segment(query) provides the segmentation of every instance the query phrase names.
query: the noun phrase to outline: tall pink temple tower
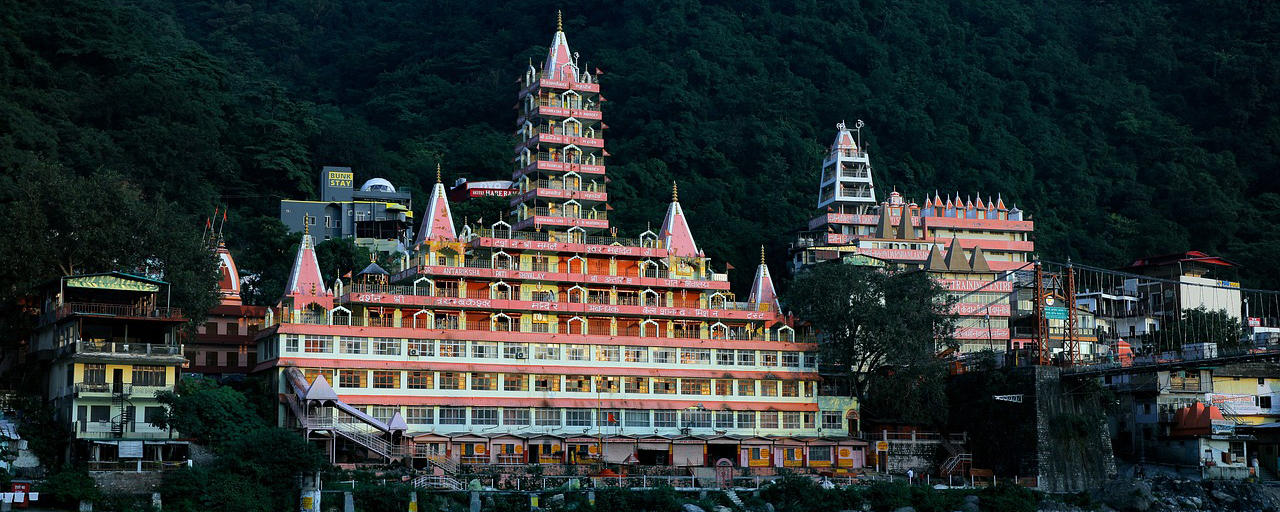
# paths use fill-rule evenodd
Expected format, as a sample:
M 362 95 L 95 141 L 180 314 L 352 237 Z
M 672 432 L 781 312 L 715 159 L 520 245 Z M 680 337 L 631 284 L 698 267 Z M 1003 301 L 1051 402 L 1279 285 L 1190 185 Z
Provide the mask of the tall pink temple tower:
M 540 68 L 530 64 L 524 75 L 519 100 L 520 115 L 517 121 L 516 169 L 512 179 L 519 191 L 511 200 L 514 213 L 514 230 L 563 231 L 571 240 L 608 229 L 605 183 L 605 157 L 609 155 L 604 149 L 600 87 L 595 75 L 581 68 L 577 53 L 571 52 L 558 14 L 558 25 L 546 58 Z

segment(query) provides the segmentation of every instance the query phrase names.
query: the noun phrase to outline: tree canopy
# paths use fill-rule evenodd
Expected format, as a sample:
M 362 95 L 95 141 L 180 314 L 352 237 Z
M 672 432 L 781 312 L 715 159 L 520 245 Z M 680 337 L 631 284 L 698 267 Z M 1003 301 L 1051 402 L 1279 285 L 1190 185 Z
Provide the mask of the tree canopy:
M 813 327 L 820 336 L 819 346 L 824 366 L 851 377 L 853 395 L 860 399 L 864 414 L 875 417 L 924 422 L 938 422 L 946 418 L 944 380 L 948 371 L 938 352 L 960 346 L 953 336 L 956 321 L 950 310 L 956 301 L 924 271 L 886 269 L 829 262 L 814 266 L 798 274 L 786 297 L 789 308 Z
M 515 76 L 545 53 L 559 8 L 570 44 L 590 69 L 602 68 L 614 222 L 627 237 L 660 220 L 671 182 L 678 181 L 695 236 L 710 257 L 749 269 L 763 243 L 779 276 L 788 240 L 814 213 L 818 167 L 838 121 L 862 119 L 881 194 L 893 187 L 918 200 L 934 190 L 996 195 L 1028 211 L 1036 222 L 1036 246 L 1044 257 L 1112 267 L 1149 254 L 1199 249 L 1241 262 L 1245 286 L 1267 287 L 1280 277 L 1280 182 L 1280 97 L 1280 4 L 1244 0 L 978 1 L 932 0 L 571 2 L 373 2 L 173 0 L 0 0 L 0 211 L 6 218 L 0 264 L 6 309 L 15 309 L 17 290 L 68 269 L 130 265 L 143 255 L 113 253 L 116 246 L 187 252 L 154 246 L 196 238 L 216 206 L 230 207 L 227 240 L 245 273 L 270 281 L 289 238 L 271 223 L 281 198 L 314 199 L 319 167 L 351 165 L 360 181 L 377 175 L 413 190 L 420 209 L 441 162 L 446 181 L 510 177 Z M 120 243 L 98 239 L 127 226 L 144 228 Z M 58 225 L 77 223 L 93 238 L 79 240 Z M 155 207 L 151 216 L 132 216 L 129 202 Z M 274 292 L 252 293 L 253 303 L 274 302 Z M 752 276 L 739 270 L 730 276 L 741 289 Z M 205 284 L 190 282 L 179 288 L 202 294 Z M 154 230 L 166 240 L 135 243 Z

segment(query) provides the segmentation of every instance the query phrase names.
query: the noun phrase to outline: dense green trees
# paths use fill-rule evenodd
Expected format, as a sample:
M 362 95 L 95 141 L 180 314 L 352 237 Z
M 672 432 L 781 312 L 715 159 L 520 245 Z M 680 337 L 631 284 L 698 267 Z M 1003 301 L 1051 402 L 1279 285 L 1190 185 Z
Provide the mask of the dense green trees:
M 1045 257 L 1112 266 L 1144 254 L 1200 249 L 1242 262 L 1244 283 L 1272 287 L 1280 278 L 1280 183 L 1273 171 L 1280 159 L 1277 39 L 1280 5 L 1242 0 L 1008 2 L 991 0 L 664 2 L 404 2 L 89 0 L 0 1 L 0 190 L 22 180 L 56 184 L 43 170 L 59 168 L 94 188 L 108 175 L 145 204 L 162 204 L 163 231 L 176 240 L 198 232 L 216 204 L 231 205 L 227 236 L 245 271 L 266 282 L 289 239 L 264 219 L 277 215 L 279 198 L 311 196 L 320 165 L 353 165 L 359 179 L 382 176 L 413 189 L 421 206 L 440 161 L 447 180 L 509 177 L 516 74 L 545 51 L 557 7 L 564 9 L 568 40 L 589 68 L 602 68 L 615 223 L 630 236 L 659 221 L 672 180 L 678 180 L 699 241 L 711 257 L 749 269 L 762 242 L 780 273 L 784 244 L 814 211 L 817 167 L 837 121 L 862 118 L 882 194 L 894 187 L 919 201 L 934 190 L 1003 195 L 1037 220 L 1037 245 Z M 19 195 L 3 189 L 0 207 L 7 220 L 0 263 L 8 308 L 25 283 L 53 277 L 61 269 L 34 257 L 52 230 L 13 205 Z M 49 216 L 75 215 L 76 205 L 113 208 L 56 187 Z M 87 267 L 119 266 L 129 260 L 91 254 Z M 83 257 L 59 249 L 49 263 Z M 249 297 L 259 303 L 276 300 L 271 291 Z M 738 271 L 732 279 L 744 285 L 750 273 Z
M 953 336 L 956 319 L 950 312 L 956 300 L 924 272 L 916 270 L 895 270 L 830 262 L 811 267 L 798 275 L 786 296 L 790 308 L 826 338 L 820 345 L 823 361 L 850 377 L 853 396 L 859 398 L 864 418 L 939 424 L 946 419 L 945 381 L 947 374 L 946 362 L 935 354 L 960 346 Z
M 218 456 L 214 463 L 168 473 L 160 490 L 164 497 L 166 509 L 183 511 L 222 510 L 266 511 L 285 510 L 297 505 L 296 474 L 316 472 L 327 467 L 323 453 L 295 432 L 271 426 L 242 392 L 206 379 L 183 379 L 172 392 L 161 392 L 157 398 L 168 407 L 167 414 L 156 422 L 157 427 L 170 427 L 212 449 Z

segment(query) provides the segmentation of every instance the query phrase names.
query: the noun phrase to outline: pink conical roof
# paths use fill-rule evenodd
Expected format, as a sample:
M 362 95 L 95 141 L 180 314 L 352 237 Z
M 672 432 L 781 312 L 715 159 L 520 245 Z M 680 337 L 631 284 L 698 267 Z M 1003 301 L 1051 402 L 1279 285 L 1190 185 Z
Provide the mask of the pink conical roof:
M 563 30 L 559 12 L 558 14 L 558 26 L 552 42 L 549 48 L 549 52 L 545 62 L 543 72 L 554 80 L 577 81 L 577 70 Z
M 216 253 L 219 260 L 219 278 L 218 289 L 221 305 L 238 305 L 242 304 L 240 293 L 240 278 L 237 267 L 232 256 L 223 242 L 219 242 Z
M 837 136 L 832 146 L 832 151 L 840 149 L 848 149 L 850 150 L 857 149 L 857 145 L 853 136 L 849 129 L 846 127 L 845 123 L 842 122 L 837 125 L 838 131 Z
M 315 252 L 313 236 L 304 233 L 285 290 L 286 295 L 327 295 L 328 291 L 322 277 Z
M 768 304 L 774 312 L 779 310 L 779 306 L 776 294 L 767 265 L 764 261 L 763 246 L 761 247 L 761 262 L 758 267 L 753 282 L 748 301 L 749 303 Z
M 699 256 L 699 251 L 693 237 L 682 209 L 678 201 L 678 193 L 673 184 L 673 200 L 670 204 L 660 230 L 660 235 L 665 241 L 669 254 L 673 256 L 692 257 Z
M 434 187 L 415 242 L 415 247 L 428 240 L 439 241 L 456 241 L 456 234 L 450 208 L 443 184 L 437 182 Z
M 1007 209 L 1000 195 L 998 195 L 997 198 L 997 203 L 996 208 L 999 210 L 1007 210 Z

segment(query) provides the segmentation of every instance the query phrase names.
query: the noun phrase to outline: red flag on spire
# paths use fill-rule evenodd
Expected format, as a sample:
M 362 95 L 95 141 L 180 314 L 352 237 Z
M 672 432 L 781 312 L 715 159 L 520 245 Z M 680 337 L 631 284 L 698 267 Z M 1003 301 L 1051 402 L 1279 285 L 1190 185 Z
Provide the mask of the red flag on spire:
M 732 270 L 736 268 L 731 264 L 726 262 L 726 270 Z
M 595 74 L 599 75 L 605 73 L 597 67 L 595 69 Z

